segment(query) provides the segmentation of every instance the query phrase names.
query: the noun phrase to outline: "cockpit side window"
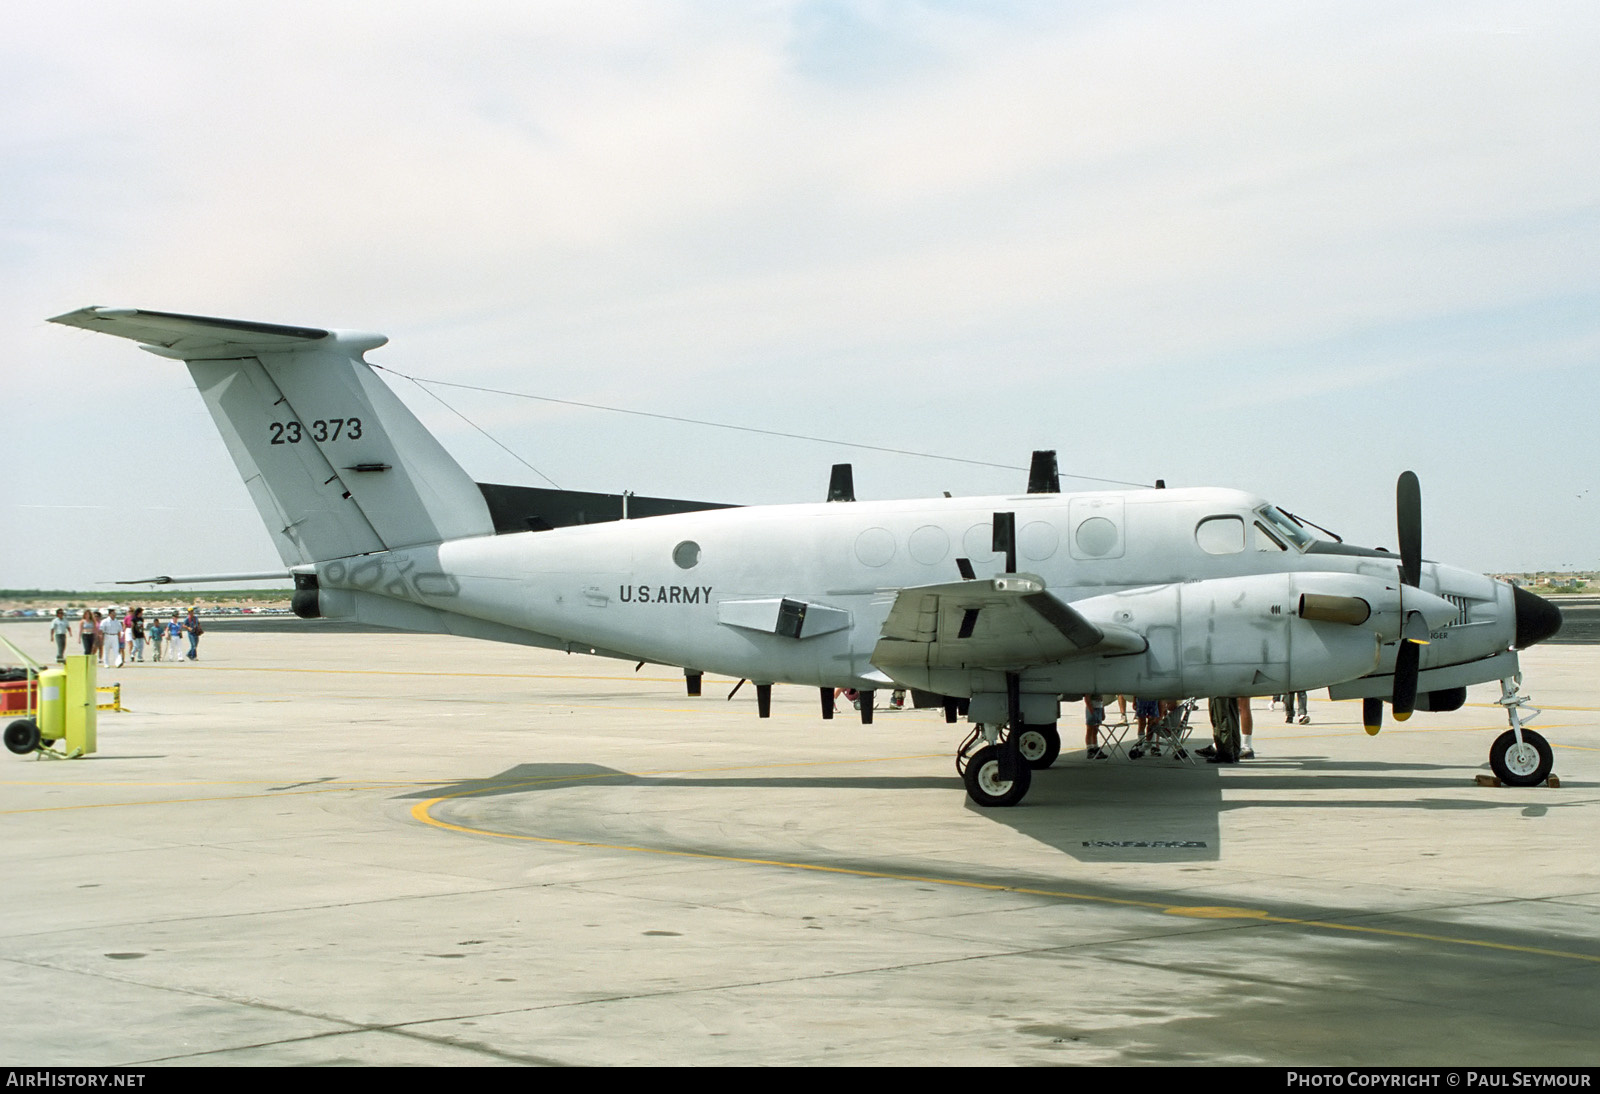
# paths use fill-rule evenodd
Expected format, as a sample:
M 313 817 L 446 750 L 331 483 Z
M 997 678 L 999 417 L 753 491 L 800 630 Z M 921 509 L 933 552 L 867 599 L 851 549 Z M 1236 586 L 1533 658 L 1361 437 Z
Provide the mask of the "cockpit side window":
M 1283 552 L 1287 550 L 1285 544 L 1259 520 L 1254 523 L 1255 535 L 1255 548 L 1257 552 L 1270 552 L 1274 551 Z
M 1315 538 L 1298 524 L 1292 520 L 1275 507 L 1268 504 L 1257 511 L 1259 516 L 1272 530 L 1274 537 L 1293 546 L 1296 550 L 1303 551 Z
M 1221 555 L 1241 553 L 1245 548 L 1245 523 L 1239 516 L 1212 516 L 1201 520 L 1197 526 L 1195 535 L 1197 544 L 1208 554 Z

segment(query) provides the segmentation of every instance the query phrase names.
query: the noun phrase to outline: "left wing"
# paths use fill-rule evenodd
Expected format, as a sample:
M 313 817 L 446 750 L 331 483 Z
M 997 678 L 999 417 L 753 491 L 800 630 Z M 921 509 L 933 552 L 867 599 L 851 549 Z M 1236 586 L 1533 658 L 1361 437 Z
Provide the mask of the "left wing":
M 1143 635 L 1114 623 L 1093 622 L 1046 590 L 1044 579 L 1032 574 L 1010 574 L 980 581 L 966 581 L 901 589 L 884 623 L 871 661 L 881 668 L 916 667 L 1013 671 L 1075 657 L 1142 653 L 1148 646 Z

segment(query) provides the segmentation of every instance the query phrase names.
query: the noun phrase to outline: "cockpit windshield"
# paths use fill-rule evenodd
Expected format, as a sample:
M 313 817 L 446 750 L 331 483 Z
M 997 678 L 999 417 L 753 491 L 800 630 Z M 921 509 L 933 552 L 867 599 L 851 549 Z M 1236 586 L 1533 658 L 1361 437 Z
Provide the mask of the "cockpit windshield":
M 1290 543 L 1298 550 L 1303 552 L 1315 538 L 1302 527 L 1274 506 L 1269 505 L 1257 510 L 1258 514 L 1273 530 Z

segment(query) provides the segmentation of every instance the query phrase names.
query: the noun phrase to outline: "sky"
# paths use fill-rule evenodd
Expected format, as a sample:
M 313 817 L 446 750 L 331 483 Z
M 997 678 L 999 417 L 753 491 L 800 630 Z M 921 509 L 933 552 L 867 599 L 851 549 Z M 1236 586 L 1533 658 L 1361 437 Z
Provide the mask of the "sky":
M 1485 571 L 1600 568 L 1595 393 L 1600 333 L 1600 7 L 1590 2 L 841 2 L 837 0 L 397 3 L 11 0 L 0 45 L 0 363 L 7 398 L 0 493 L 0 588 L 87 588 L 122 577 L 278 569 L 281 564 L 185 370 L 122 341 L 44 322 L 77 307 L 104 304 L 387 334 L 369 360 L 417 377 L 1005 465 L 999 467 L 882 453 L 474 392 L 390 383 L 477 480 L 746 503 L 822 500 L 832 463 L 851 461 L 861 499 L 1020 492 L 1032 449 L 1056 448 L 1066 490 L 1104 488 L 1069 476 L 1250 489 L 1359 543 L 1394 546 L 1394 479 L 1408 468 L 1422 479 L 1425 556 Z

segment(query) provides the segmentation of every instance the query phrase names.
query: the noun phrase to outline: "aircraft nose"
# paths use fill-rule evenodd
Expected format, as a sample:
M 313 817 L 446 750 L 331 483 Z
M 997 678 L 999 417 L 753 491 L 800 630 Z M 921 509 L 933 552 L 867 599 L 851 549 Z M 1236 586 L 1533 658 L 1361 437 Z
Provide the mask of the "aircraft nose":
M 1549 601 L 1515 586 L 1513 592 L 1515 615 L 1515 648 L 1524 649 L 1556 634 L 1561 629 L 1562 617 L 1560 610 Z

